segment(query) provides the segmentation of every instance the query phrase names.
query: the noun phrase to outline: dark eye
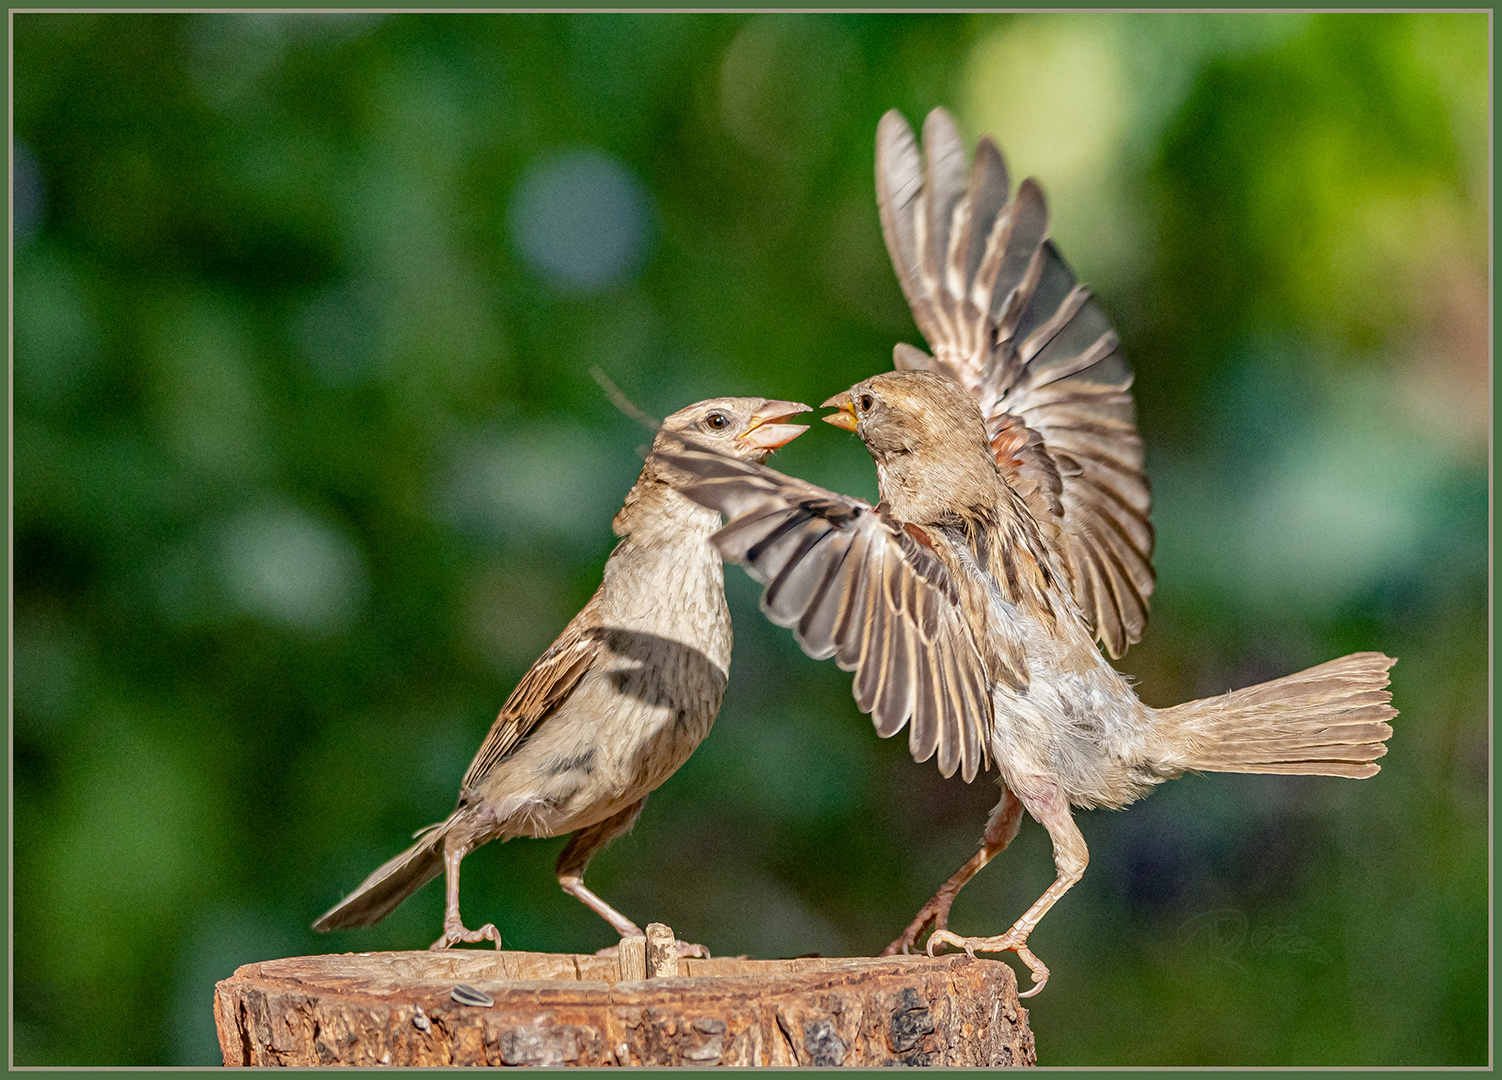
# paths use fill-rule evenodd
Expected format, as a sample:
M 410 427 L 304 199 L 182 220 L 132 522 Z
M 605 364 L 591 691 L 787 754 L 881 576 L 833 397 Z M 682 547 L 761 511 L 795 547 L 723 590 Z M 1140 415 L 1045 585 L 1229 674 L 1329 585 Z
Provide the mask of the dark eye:
M 869 411 L 872 407 L 874 403 L 873 395 L 866 393 L 861 395 L 859 402 L 860 411 Z
M 717 412 L 709 414 L 706 419 L 706 423 L 712 430 L 722 430 L 728 425 L 728 418 L 723 414 Z

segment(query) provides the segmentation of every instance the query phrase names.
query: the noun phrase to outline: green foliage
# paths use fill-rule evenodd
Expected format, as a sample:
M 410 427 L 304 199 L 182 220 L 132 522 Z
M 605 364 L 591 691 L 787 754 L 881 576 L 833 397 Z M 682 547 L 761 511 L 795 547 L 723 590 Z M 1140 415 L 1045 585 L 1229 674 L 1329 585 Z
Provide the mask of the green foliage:
M 375 929 L 322 938 L 308 924 L 423 825 L 448 813 L 464 767 L 509 688 L 593 590 L 646 434 L 613 408 L 587 373 L 596 364 L 656 416 L 708 395 L 750 393 L 816 402 L 888 364 L 894 341 L 919 341 L 883 250 L 872 190 L 872 135 L 882 111 L 952 106 L 972 139 L 989 130 L 1051 196 L 1060 244 L 1112 314 L 1131 358 L 1156 499 L 1159 584 L 1148 638 L 1121 662 L 1150 704 L 1171 704 L 1366 648 L 1397 655 L 1393 749 L 1375 780 L 1213 776 L 1181 779 L 1125 813 L 1080 815 L 1095 865 L 1032 939 L 1055 976 L 1031 1010 L 1044 1064 L 1477 1065 L 1487 1060 L 1488 26 L 1485 15 L 28 15 L 13 19 L 17 206 L 14 264 L 15 1062 L 27 1066 L 215 1063 L 210 991 L 241 962 L 310 952 L 423 947 L 439 933 L 441 897 L 433 885 Z M 738 643 L 718 730 L 591 871 L 591 886 L 638 919 L 659 919 L 719 953 L 860 955 L 879 950 L 973 848 L 996 789 L 947 781 L 872 734 L 835 665 L 813 663 L 756 612 L 756 590 L 733 568 L 727 575 Z M 465 912 L 519 948 L 585 952 L 611 943 L 610 929 L 553 884 L 558 840 L 489 845 L 465 862 Z M 999 933 L 1051 879 L 1046 837 L 1032 825 L 956 904 L 955 930 Z M 875 476 L 856 441 L 819 426 L 778 456 L 787 471 L 871 498 Z

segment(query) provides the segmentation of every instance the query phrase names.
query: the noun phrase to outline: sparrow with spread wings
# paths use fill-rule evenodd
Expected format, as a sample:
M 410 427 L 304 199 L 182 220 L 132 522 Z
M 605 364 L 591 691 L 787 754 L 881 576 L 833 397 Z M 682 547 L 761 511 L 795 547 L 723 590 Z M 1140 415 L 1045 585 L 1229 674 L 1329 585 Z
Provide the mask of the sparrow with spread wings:
M 684 477 L 683 494 L 728 519 L 712 542 L 766 587 L 760 605 L 772 621 L 791 628 L 806 653 L 854 672 L 853 696 L 884 738 L 908 727 L 911 754 L 967 781 L 994 762 L 1003 790 L 976 855 L 941 888 L 888 951 L 908 951 L 931 921 L 929 945 L 1019 954 L 1040 991 L 1050 972 L 1026 945 L 1032 929 L 1084 872 L 1089 855 L 1070 808 L 1122 807 L 1185 770 L 1371 777 L 1392 730 L 1387 656 L 1359 652 L 1271 682 L 1166 709 L 1146 707 L 1096 645 L 1117 657 L 1142 636 L 1152 587 L 1150 501 L 1126 364 L 1104 314 L 1047 238 L 1047 212 L 1040 188 L 1029 178 L 1010 199 L 1006 168 L 994 141 L 982 139 L 967 178 L 964 147 L 948 113 L 936 109 L 925 121 L 921 157 L 911 129 L 895 110 L 882 119 L 877 136 L 877 190 L 886 242 L 917 323 L 934 352 L 897 345 L 894 371 L 862 381 L 824 404 L 839 409 L 825 420 L 859 434 L 876 464 L 881 499 L 876 507 L 685 440 L 662 442 L 653 456 Z M 950 906 L 963 885 L 1014 838 L 1024 809 L 1048 830 L 1054 851 L 1057 879 L 1005 934 L 963 938 L 946 930 Z
M 372 926 L 439 873 L 447 875 L 444 932 L 431 949 L 490 939 L 500 949 L 502 936 L 492 923 L 470 931 L 460 921 L 459 868 L 466 854 L 495 838 L 572 836 L 556 862 L 559 885 L 604 918 L 621 936 L 642 935 L 642 929 L 583 885 L 590 857 L 634 826 L 649 795 L 684 763 L 711 729 L 726 687 L 732 640 L 720 554 L 709 541 L 721 518 L 675 491 L 676 470 L 659 458 L 650 458 L 614 520 L 614 529 L 622 538 L 606 563 L 600 588 L 513 689 L 462 780 L 457 807 L 446 820 L 418 832 L 416 844 L 376 869 L 363 883 L 313 924 L 319 931 Z M 809 406 L 757 398 L 716 398 L 684 408 L 665 419 L 654 443 L 659 450 L 686 436 L 729 460 L 758 462 L 808 429 L 786 421 Z M 680 952 L 709 955 L 700 945 L 680 944 Z

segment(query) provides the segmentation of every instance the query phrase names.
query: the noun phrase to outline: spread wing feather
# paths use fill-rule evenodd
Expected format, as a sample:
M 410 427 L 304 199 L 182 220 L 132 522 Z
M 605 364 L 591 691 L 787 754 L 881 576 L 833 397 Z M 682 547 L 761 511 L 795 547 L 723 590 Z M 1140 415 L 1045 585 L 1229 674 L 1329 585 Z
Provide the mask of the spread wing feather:
M 989 137 L 981 140 L 967 178 L 963 144 L 950 114 L 936 108 L 924 122 L 922 152 L 908 123 L 894 109 L 878 125 L 876 167 L 878 205 L 887 246 L 906 298 L 933 355 L 902 343 L 893 352 L 896 367 L 940 371 L 975 393 L 1006 478 L 1043 513 L 1056 516 L 1075 600 L 1111 657 L 1120 656 L 1145 630 L 1147 603 L 1153 591 L 1151 499 L 1130 389 L 1132 376 L 1108 319 L 1047 238 L 1048 208 L 1038 184 L 1026 178 L 1009 201 L 1007 169 L 999 150 Z
M 726 516 L 727 523 L 712 539 L 725 559 L 740 564 L 765 587 L 760 606 L 773 622 L 792 629 L 801 647 L 814 659 L 834 658 L 842 669 L 854 672 L 852 695 L 884 738 L 908 727 L 910 748 L 917 761 L 937 755 L 941 772 L 947 777 L 959 771 L 967 782 L 989 763 L 991 708 L 985 664 L 960 610 L 957 584 L 940 559 L 877 507 L 826 490 L 758 465 L 725 456 L 685 440 L 654 452 L 669 474 L 688 477 L 676 485 L 685 496 Z

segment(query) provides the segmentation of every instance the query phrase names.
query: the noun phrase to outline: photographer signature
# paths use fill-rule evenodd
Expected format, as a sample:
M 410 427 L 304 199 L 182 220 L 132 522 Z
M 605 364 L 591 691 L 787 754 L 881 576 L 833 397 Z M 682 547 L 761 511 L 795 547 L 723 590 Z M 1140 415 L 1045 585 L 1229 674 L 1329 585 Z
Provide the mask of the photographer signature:
M 1178 930 L 1180 943 L 1187 946 L 1203 937 L 1211 956 L 1239 972 L 1245 973 L 1245 968 L 1236 960 L 1236 955 L 1247 945 L 1255 955 L 1306 955 L 1322 965 L 1330 962 L 1329 955 L 1294 926 L 1259 925 L 1248 933 L 1249 924 L 1246 914 L 1236 909 L 1224 908 L 1205 912 L 1186 921 Z

